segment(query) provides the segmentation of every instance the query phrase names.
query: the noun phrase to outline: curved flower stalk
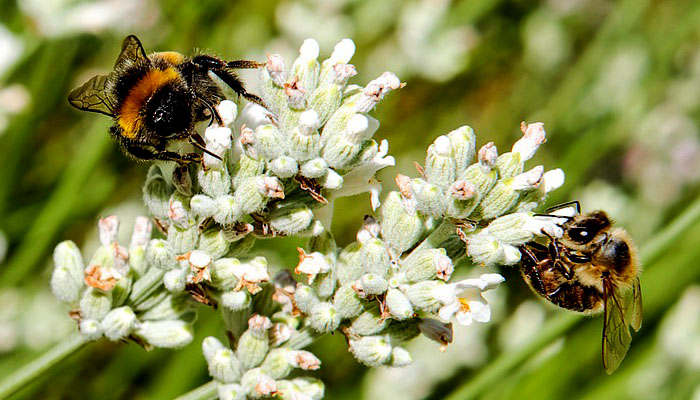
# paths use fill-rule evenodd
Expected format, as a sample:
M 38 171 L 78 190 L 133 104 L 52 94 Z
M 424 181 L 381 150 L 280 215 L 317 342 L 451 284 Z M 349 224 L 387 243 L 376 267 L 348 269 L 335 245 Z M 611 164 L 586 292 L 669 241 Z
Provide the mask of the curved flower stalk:
M 203 341 L 203 352 L 221 399 L 261 398 L 276 395 L 284 399 L 315 399 L 323 397 L 323 382 L 307 377 L 288 377 L 294 369 L 317 370 L 320 358 L 302 349 L 320 335 L 340 330 L 356 360 L 368 366 L 404 366 L 412 361 L 403 343 L 421 334 L 445 346 L 452 341 L 452 320 L 463 326 L 491 321 L 491 308 L 482 294 L 504 282 L 502 275 L 488 273 L 457 281 L 451 279 L 457 259 L 467 254 L 476 265 L 517 264 L 520 255 L 517 246 L 539 235 L 561 236 L 560 219 L 532 214 L 549 192 L 564 183 L 561 170 L 545 172 L 541 165 L 525 171 L 524 165 L 546 139 L 542 123 L 522 124 L 523 137 L 513 145 L 512 151 L 499 155 L 491 142 L 476 152 L 475 133 L 467 125 L 437 138 L 429 148 L 419 177 L 397 176 L 398 191 L 390 192 L 379 209 L 379 218 L 366 217 L 355 242 L 340 249 L 329 231 L 333 198 L 370 191 L 373 210 L 379 207 L 377 171 L 394 163 L 385 140 L 380 144 L 372 138 L 380 123 L 368 114 L 388 92 L 403 86 L 394 73 L 386 72 L 363 87 L 347 83 L 357 73 L 349 61 L 354 51 L 354 42 L 344 38 L 324 62 L 318 62 L 318 43 L 307 39 L 289 69 L 279 55 L 270 55 L 261 75 L 261 96 L 268 108 L 248 104 L 238 116 L 235 103 L 225 100 L 216 107 L 224 124 L 208 126 L 203 134 L 207 150 L 200 165 L 188 167 L 159 162 L 150 167 L 143 190 L 144 200 L 163 238 L 151 238 L 151 220 L 139 217 L 128 249 L 116 242 L 118 222 L 115 216 L 99 220 L 101 246 L 86 267 L 75 245 L 67 241 L 56 248 L 52 288 L 57 297 L 72 306 L 82 334 L 89 339 L 133 340 L 146 347 L 178 347 L 191 342 L 196 303 L 220 308 L 229 345 L 213 337 Z M 255 240 L 287 235 L 310 237 L 307 245 L 299 249 L 299 262 L 293 272 L 268 266 L 266 259 L 249 254 Z

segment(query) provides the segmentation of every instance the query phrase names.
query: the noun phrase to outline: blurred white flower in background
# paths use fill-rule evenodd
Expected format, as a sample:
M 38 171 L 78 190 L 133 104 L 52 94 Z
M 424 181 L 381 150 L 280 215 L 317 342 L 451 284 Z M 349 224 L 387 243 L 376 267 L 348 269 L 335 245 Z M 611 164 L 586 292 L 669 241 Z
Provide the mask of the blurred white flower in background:
M 23 13 L 30 17 L 41 34 L 49 36 L 57 36 L 81 32 L 89 32 L 96 33 L 109 29 L 114 29 L 121 32 L 132 29 L 143 29 L 154 25 L 159 15 L 158 9 L 152 1 L 130 0 L 107 0 L 77 3 L 66 0 L 19 0 L 18 4 Z

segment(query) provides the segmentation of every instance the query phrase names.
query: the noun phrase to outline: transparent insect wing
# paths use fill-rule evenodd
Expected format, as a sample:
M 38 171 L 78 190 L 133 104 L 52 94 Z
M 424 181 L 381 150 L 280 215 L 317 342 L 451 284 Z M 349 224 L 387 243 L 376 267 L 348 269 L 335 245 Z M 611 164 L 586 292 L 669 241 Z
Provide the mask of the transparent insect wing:
M 86 82 L 86 83 L 70 92 L 68 98 L 70 104 L 75 107 L 81 110 L 104 114 L 110 116 L 114 116 L 114 106 L 109 94 L 106 91 L 106 84 L 108 79 L 108 75 L 97 75 Z
M 632 338 L 629 329 L 628 323 L 625 319 L 625 311 L 628 307 L 627 302 L 632 301 L 632 292 L 621 295 L 610 282 L 604 282 L 604 321 L 602 343 L 602 356 L 605 369 L 608 374 L 612 374 L 619 366 L 629 349 Z

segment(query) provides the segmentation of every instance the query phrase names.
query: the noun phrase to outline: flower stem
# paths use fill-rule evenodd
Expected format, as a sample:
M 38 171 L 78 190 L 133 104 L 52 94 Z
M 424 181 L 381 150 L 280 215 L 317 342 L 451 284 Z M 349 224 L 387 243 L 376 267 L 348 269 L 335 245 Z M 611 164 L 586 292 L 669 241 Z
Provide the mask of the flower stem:
M 547 322 L 539 334 L 517 351 L 502 354 L 484 368 L 472 379 L 459 387 L 448 396 L 446 400 L 462 400 L 476 398 L 490 386 L 505 378 L 510 371 L 554 341 L 558 337 L 565 334 L 585 318 L 575 314 L 563 314 Z M 640 253 L 642 265 L 650 263 L 671 245 L 700 219 L 700 196 L 689 207 L 662 231 L 646 244 Z
M 35 360 L 17 370 L 0 382 L 0 398 L 6 398 L 20 390 L 39 376 L 81 348 L 87 343 L 87 339 L 79 334 L 75 334 L 52 348 Z
M 216 382 L 212 380 L 176 398 L 175 400 L 207 400 L 216 398 L 217 394 L 217 386 Z

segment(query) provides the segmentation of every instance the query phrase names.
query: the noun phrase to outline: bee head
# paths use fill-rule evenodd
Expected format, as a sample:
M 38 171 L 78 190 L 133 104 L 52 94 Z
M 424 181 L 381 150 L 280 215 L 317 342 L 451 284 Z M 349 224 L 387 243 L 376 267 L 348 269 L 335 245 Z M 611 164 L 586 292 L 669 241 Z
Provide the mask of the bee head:
M 154 92 L 147 102 L 145 109 L 145 124 L 160 137 L 172 137 L 191 130 L 193 124 L 192 109 L 192 100 L 190 95 L 185 91 L 180 89 L 174 85 L 165 85 Z
M 610 273 L 618 277 L 636 273 L 636 251 L 627 233 L 621 229 L 615 229 L 607 235 L 607 239 L 601 246 L 595 256 L 595 262 L 601 265 L 605 265 L 610 269 Z
M 595 211 L 588 214 L 577 216 L 567 223 L 565 227 L 565 234 L 572 243 L 579 245 L 586 245 L 594 241 L 603 241 L 606 235 L 598 235 L 611 226 L 611 222 L 607 215 L 602 211 Z

